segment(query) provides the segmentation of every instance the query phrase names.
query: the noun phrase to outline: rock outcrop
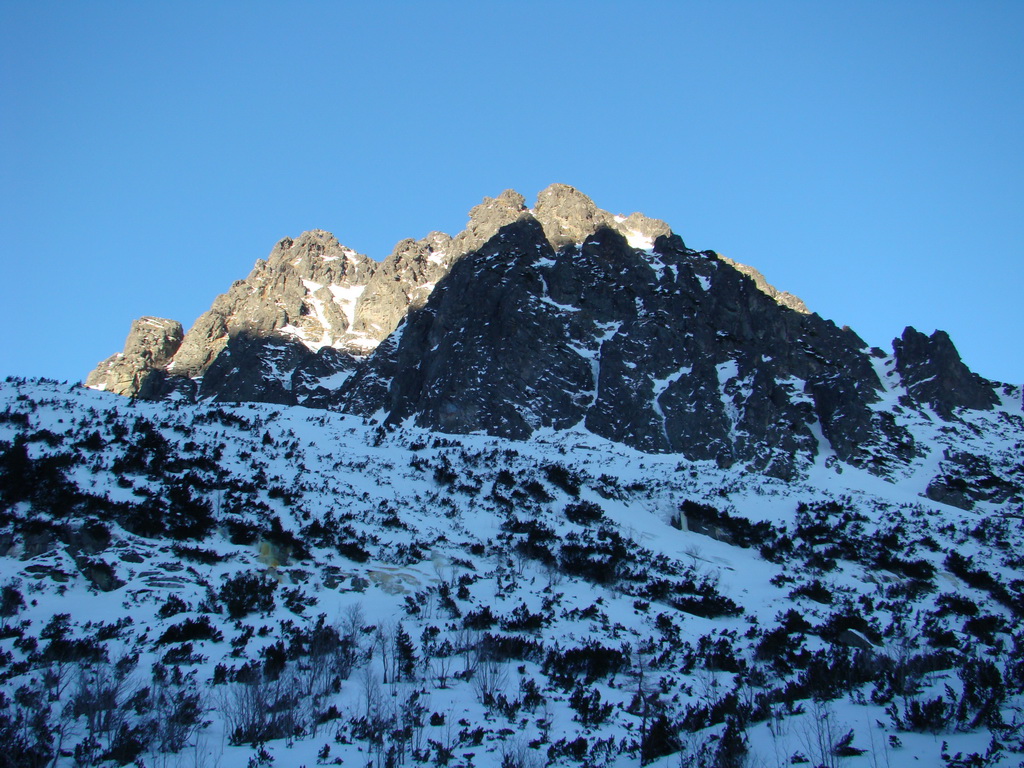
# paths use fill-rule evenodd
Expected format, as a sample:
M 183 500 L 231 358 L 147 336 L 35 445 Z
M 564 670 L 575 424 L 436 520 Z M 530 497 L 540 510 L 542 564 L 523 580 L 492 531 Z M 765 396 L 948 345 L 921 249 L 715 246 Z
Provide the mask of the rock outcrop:
M 357 300 L 378 266 L 374 261 L 342 245 L 329 232 L 314 230 L 303 234 L 297 239 L 285 238 L 278 243 L 266 260 L 259 260 L 248 277 L 233 284 L 230 290 L 215 299 L 210 310 L 198 318 L 167 368 L 169 374 L 191 378 L 203 376 L 226 347 L 230 339 L 241 334 L 258 337 L 272 334 L 297 341 L 312 351 L 329 346 L 358 352 L 374 345 L 367 344 L 359 333 L 351 332 Z
M 120 395 L 146 397 L 155 395 L 153 373 L 163 368 L 178 350 L 183 340 L 183 327 L 178 321 L 148 316 L 133 321 L 122 353 L 118 353 L 103 361 L 87 376 L 86 385 L 94 389 L 110 391 Z
M 935 331 L 930 337 L 908 326 L 900 338 L 893 341 L 895 356 L 895 366 L 909 395 L 917 401 L 928 405 L 943 418 L 951 418 L 954 408 L 989 409 L 999 403 L 993 385 L 972 372 L 963 363 L 947 332 Z

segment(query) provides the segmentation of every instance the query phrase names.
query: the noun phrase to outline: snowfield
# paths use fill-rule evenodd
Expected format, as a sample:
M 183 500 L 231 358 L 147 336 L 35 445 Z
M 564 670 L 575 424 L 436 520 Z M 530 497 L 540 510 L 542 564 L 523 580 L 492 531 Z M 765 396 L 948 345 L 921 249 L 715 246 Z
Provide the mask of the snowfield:
M 634 450 L 581 431 L 542 431 L 524 443 L 480 435 L 444 435 L 303 407 L 135 402 L 65 383 L 10 379 L 0 387 L 0 732 L 11 765 L 280 766 L 348 765 L 527 766 L 557 765 L 786 766 L 1018 765 L 1024 757 L 1024 540 L 1020 494 L 965 510 L 931 501 L 923 495 L 950 450 L 988 455 L 994 482 L 1020 483 L 1021 390 L 1008 387 L 1001 407 L 948 422 L 908 413 L 901 422 L 925 450 L 904 469 L 877 475 L 842 464 L 825 451 L 795 482 Z

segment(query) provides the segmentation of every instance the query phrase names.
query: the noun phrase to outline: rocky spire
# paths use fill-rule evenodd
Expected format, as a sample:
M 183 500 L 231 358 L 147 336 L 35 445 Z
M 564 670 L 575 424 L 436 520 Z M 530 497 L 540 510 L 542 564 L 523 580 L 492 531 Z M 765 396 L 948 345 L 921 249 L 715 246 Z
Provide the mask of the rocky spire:
M 969 370 L 964 364 L 946 331 L 937 330 L 929 337 L 908 325 L 900 338 L 893 341 L 895 356 L 895 366 L 909 395 L 919 402 L 928 404 L 943 418 L 950 418 L 954 408 L 989 409 L 996 405 L 999 401 L 991 384 Z
M 540 192 L 532 213 L 541 224 L 548 242 L 557 250 L 569 244 L 581 243 L 601 227 L 612 227 L 615 219 L 606 211 L 599 209 L 590 198 L 573 187 L 563 184 L 553 184 Z
M 182 343 L 183 329 L 179 322 L 162 318 L 146 316 L 133 321 L 122 352 L 114 355 L 100 363 L 87 377 L 86 385 L 91 388 L 108 391 L 127 396 L 135 396 L 146 391 L 151 372 L 167 364 Z
M 508 188 L 495 198 L 485 197 L 482 203 L 472 208 L 469 213 L 469 220 L 464 231 L 454 238 L 454 250 L 460 255 L 476 250 L 489 240 L 503 227 L 519 219 L 528 214 L 524 196 Z

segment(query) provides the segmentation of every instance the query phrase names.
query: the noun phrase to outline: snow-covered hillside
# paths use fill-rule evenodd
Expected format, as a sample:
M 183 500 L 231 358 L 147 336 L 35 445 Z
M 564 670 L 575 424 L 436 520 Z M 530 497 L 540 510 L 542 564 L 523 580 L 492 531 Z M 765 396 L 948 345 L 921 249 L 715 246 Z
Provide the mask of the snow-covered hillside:
M 899 426 L 913 435 L 919 454 L 890 479 L 844 464 L 823 449 L 805 479 L 788 482 L 666 454 L 650 455 L 581 431 L 539 431 L 528 441 L 381 427 L 354 416 L 298 407 L 135 401 L 55 382 L 10 380 L 0 387 L 0 740 L 11 765 L 281 766 L 354 765 L 542 766 L 548 764 L 778 766 L 1016 765 L 1021 761 L 1024 694 L 1024 538 L 1020 500 L 1008 491 L 964 510 L 924 498 L 928 485 L 957 451 L 992 457 L 986 475 L 950 477 L 950 482 L 1012 486 L 1021 470 L 1021 391 L 1007 387 L 1000 407 L 935 421 L 913 412 Z

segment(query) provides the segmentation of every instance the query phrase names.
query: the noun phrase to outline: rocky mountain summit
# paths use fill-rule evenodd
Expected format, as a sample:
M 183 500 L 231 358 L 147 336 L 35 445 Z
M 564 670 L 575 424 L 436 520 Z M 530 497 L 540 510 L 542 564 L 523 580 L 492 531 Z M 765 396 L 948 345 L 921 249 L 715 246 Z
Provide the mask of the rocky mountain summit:
M 544 429 L 581 429 L 647 452 L 667 452 L 790 479 L 818 459 L 836 460 L 890 476 L 923 456 L 910 423 L 922 419 L 955 420 L 960 409 L 993 410 L 1010 391 L 969 372 L 943 331 L 928 337 L 909 327 L 890 353 L 868 347 L 856 333 L 810 312 L 800 299 L 772 287 L 758 271 L 711 252 L 691 250 L 666 223 L 640 214 L 615 216 L 569 185 L 555 184 L 541 192 L 532 210 L 511 189 L 473 208 L 465 231 L 454 237 L 435 231 L 420 240 L 402 240 L 381 264 L 354 252 L 321 230 L 282 240 L 245 280 L 233 284 L 182 338 L 172 321 L 138 320 L 123 354 L 102 363 L 88 378 L 88 386 L 137 397 L 256 401 L 319 407 L 451 433 L 481 432 L 523 440 Z

